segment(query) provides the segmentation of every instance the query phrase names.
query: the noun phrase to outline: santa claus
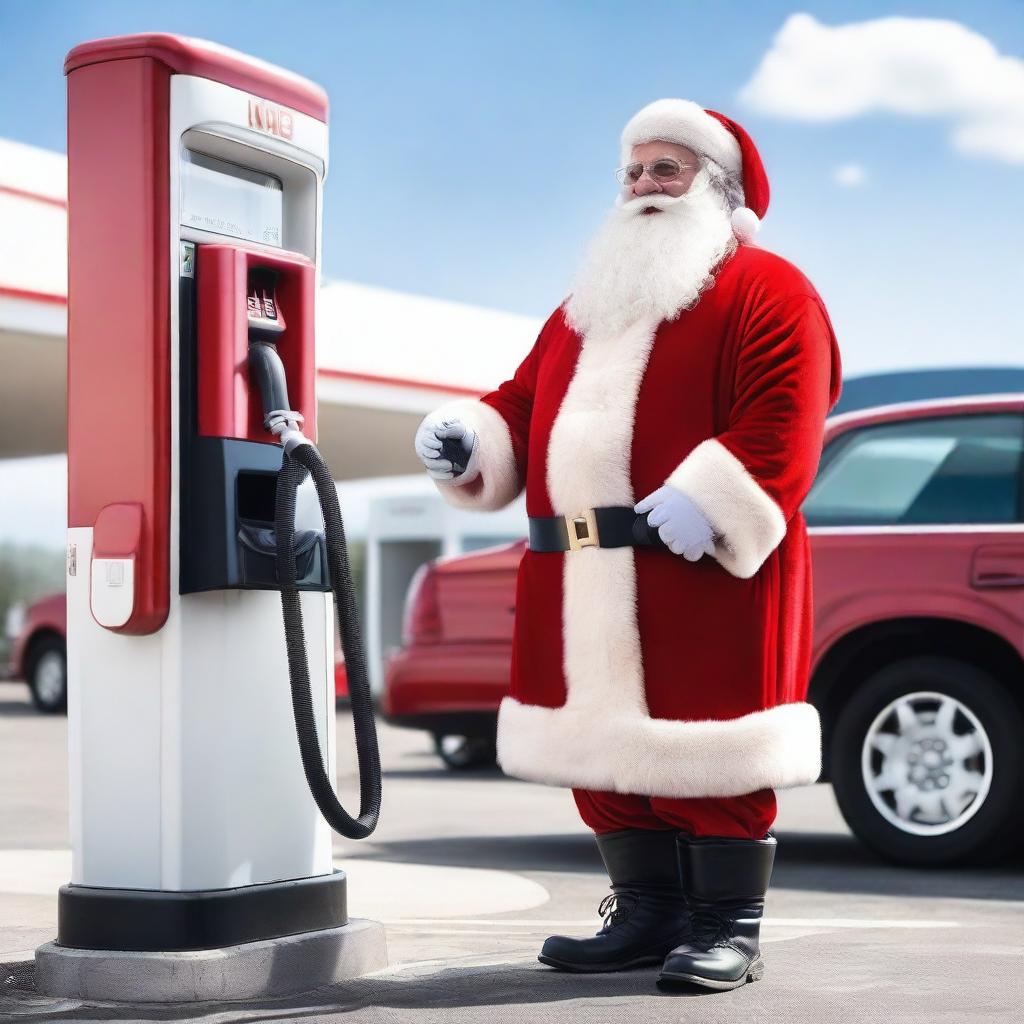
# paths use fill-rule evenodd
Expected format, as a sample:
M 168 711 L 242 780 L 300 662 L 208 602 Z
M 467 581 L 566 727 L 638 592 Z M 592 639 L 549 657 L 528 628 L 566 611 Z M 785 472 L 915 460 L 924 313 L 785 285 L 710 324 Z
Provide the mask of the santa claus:
M 591 937 L 550 936 L 538 959 L 562 970 L 607 971 L 661 963 L 659 981 L 728 989 L 762 976 L 759 927 L 775 853 L 776 789 L 812 784 L 821 772 L 819 712 L 806 699 L 811 647 L 811 573 L 808 537 L 800 506 L 817 472 L 826 415 L 840 396 L 840 355 L 828 314 L 814 286 L 793 264 L 753 243 L 770 194 L 764 167 L 750 136 L 733 120 L 688 100 L 663 98 L 639 110 L 621 136 L 620 194 L 586 256 L 567 300 L 552 314 L 514 375 L 482 398 L 453 400 L 426 417 L 416 434 L 415 448 L 447 503 L 464 509 L 496 510 L 525 490 L 530 544 L 519 564 L 510 692 L 499 705 L 497 760 L 508 775 L 571 789 L 582 819 L 594 832 L 613 890 L 601 903 L 602 929 Z

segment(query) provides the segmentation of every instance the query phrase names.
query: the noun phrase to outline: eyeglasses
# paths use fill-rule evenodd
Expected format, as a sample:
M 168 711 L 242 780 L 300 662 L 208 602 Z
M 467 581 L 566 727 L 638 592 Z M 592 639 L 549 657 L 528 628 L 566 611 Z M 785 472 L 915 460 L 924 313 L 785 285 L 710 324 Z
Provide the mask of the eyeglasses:
M 663 184 L 668 183 L 678 178 L 684 170 L 693 169 L 696 165 L 683 164 L 672 158 L 665 157 L 648 164 L 640 162 L 634 162 L 618 169 L 615 173 L 616 179 L 623 185 L 635 185 L 643 175 L 646 170 L 654 181 Z

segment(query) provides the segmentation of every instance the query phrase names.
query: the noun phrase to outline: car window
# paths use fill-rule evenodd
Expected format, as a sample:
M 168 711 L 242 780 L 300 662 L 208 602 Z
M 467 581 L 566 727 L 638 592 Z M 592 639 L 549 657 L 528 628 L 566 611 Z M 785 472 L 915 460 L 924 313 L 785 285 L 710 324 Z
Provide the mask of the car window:
M 816 479 L 802 507 L 808 525 L 983 524 L 1021 521 L 1021 466 L 1024 455 L 1024 418 L 1019 414 L 966 414 L 909 420 L 854 429 L 835 440 L 823 455 Z

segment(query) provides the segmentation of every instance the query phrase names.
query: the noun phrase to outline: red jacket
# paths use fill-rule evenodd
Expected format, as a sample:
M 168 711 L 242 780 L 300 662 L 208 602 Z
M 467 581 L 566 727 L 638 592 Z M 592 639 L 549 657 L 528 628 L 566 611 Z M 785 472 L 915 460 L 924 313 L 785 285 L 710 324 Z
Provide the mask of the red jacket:
M 673 321 L 637 323 L 616 337 L 579 337 L 556 310 L 512 378 L 481 398 L 450 401 L 437 412 L 459 417 L 478 432 L 480 476 L 469 484 L 435 481 L 446 501 L 457 507 L 491 510 L 505 506 L 525 488 L 530 516 L 568 515 L 596 505 L 632 505 L 665 482 L 684 490 L 721 537 L 714 554 L 693 562 L 662 549 L 586 547 L 568 552 L 526 551 L 519 566 L 510 692 L 499 708 L 497 743 L 499 765 L 509 775 L 554 785 L 673 797 L 727 796 L 812 783 L 821 771 L 819 713 L 806 701 L 812 634 L 810 549 L 801 504 L 817 472 L 826 415 L 839 398 L 841 369 L 838 345 L 823 302 L 807 278 L 787 260 L 755 246 L 742 244 L 721 266 L 710 289 Z

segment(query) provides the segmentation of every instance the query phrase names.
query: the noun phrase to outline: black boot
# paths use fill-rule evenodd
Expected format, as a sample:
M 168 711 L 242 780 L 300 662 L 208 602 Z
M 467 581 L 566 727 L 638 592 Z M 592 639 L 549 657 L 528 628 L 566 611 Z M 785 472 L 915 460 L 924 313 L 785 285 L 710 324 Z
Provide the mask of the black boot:
M 613 891 L 601 901 L 599 912 L 606 919 L 596 936 L 579 939 L 561 935 L 550 936 L 544 943 L 538 958 L 540 962 L 559 969 L 582 972 L 614 971 L 661 963 L 666 955 L 687 933 L 688 920 L 679 876 L 674 830 L 624 829 L 595 836 Z
M 732 989 L 763 977 L 764 967 L 759 948 L 759 929 L 778 840 L 769 832 L 763 839 L 753 840 L 717 836 L 697 837 L 679 834 L 678 841 L 681 874 L 692 925 L 692 934 L 666 956 L 657 982 L 685 982 L 719 990 Z

